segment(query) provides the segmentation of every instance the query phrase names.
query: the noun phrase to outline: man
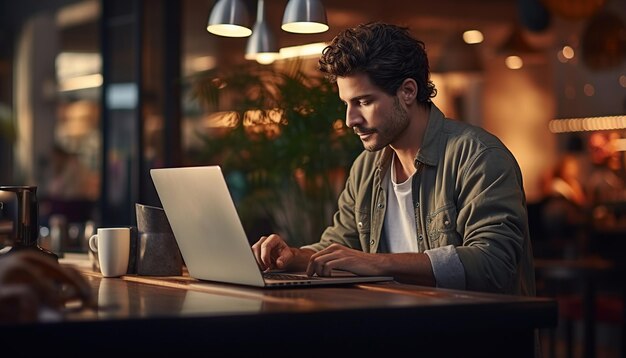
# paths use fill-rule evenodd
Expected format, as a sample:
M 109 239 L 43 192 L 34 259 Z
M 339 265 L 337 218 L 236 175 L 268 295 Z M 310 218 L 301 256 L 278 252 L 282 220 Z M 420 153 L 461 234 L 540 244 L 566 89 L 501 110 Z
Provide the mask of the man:
M 521 172 L 513 156 L 497 138 L 481 129 L 447 119 L 431 101 L 437 93 L 430 78 L 428 61 L 423 43 L 411 37 L 407 29 L 382 23 L 371 23 L 341 32 L 324 51 L 319 63 L 320 70 L 337 83 L 340 97 L 346 106 L 346 123 L 360 138 L 366 150 L 355 160 L 345 187 L 339 198 L 338 207 L 331 226 L 326 229 L 318 243 L 300 248 L 289 247 L 279 235 L 262 236 L 252 247 L 261 269 L 305 270 L 310 275 L 329 276 L 333 269 L 346 270 L 361 275 L 389 275 L 402 282 L 449 288 L 530 295 L 535 293 L 534 274 Z

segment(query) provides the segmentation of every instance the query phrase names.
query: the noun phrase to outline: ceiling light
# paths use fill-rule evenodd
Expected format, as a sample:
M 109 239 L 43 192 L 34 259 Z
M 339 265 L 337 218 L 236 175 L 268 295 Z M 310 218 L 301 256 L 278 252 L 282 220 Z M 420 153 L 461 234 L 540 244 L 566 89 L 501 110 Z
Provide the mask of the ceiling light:
M 259 0 L 257 4 L 257 19 L 252 31 L 248 26 L 248 14 L 245 4 L 240 0 L 219 0 L 212 9 L 207 26 L 207 31 L 221 36 L 234 37 L 244 37 L 252 35 L 247 44 L 245 58 L 265 64 L 271 63 L 277 59 L 283 58 L 278 52 L 276 40 L 264 15 L 264 0 Z M 320 0 L 288 0 L 284 13 L 281 28 L 285 31 L 295 33 L 320 33 L 328 30 L 326 11 Z
M 327 31 L 329 27 L 327 23 L 326 13 L 323 4 L 318 0 L 289 0 L 284 13 L 281 27 L 284 31 L 296 33 L 319 33 Z
M 477 30 L 468 30 L 463 33 L 463 40 L 468 44 L 475 44 L 482 43 L 484 39 L 483 33 Z
M 251 35 L 252 31 L 248 26 L 248 12 L 244 3 L 240 0 L 219 0 L 215 5 L 211 12 L 206 30 L 217 35 L 228 37 L 246 37 Z
M 257 9 L 257 19 L 253 29 L 252 35 L 249 39 L 247 43 L 245 58 L 250 60 L 253 59 L 262 64 L 270 64 L 278 57 L 278 50 L 275 38 L 264 18 L 264 0 L 258 0 Z
M 506 57 L 505 62 L 506 67 L 513 70 L 519 69 L 523 67 L 523 61 L 521 57 L 515 55 L 511 55 L 511 56 Z

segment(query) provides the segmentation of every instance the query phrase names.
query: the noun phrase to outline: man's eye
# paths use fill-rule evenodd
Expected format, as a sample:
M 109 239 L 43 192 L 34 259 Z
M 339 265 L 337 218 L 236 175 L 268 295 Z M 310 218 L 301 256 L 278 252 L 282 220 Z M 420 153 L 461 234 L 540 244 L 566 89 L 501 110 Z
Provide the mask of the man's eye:
M 362 100 L 358 102 L 360 103 L 358 104 L 363 105 L 368 105 L 372 102 L 369 100 Z

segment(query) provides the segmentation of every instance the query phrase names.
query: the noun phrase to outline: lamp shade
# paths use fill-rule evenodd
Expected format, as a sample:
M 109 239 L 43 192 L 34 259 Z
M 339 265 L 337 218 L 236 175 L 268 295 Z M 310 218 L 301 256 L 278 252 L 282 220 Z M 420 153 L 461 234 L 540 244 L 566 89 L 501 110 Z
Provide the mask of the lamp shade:
M 248 24 L 248 12 L 244 3 L 240 0 L 219 0 L 215 5 L 210 14 L 207 29 L 210 32 L 217 35 L 229 37 L 245 37 L 250 36 L 252 32 Z
M 296 33 L 320 33 L 328 30 L 328 27 L 326 13 L 323 4 L 318 0 L 289 0 L 284 13 L 281 27 L 284 31 Z
M 247 43 L 245 58 L 249 60 L 255 60 L 262 64 L 270 64 L 278 57 L 279 53 L 274 35 L 268 26 L 264 18 L 264 0 L 258 0 L 257 11 L 257 20 L 254 26 L 252 34 Z
M 268 64 L 273 62 L 278 57 L 279 53 L 274 36 L 265 22 L 257 22 L 254 26 L 252 35 L 250 37 L 247 43 L 245 58 L 249 60 L 255 60 L 262 64 Z

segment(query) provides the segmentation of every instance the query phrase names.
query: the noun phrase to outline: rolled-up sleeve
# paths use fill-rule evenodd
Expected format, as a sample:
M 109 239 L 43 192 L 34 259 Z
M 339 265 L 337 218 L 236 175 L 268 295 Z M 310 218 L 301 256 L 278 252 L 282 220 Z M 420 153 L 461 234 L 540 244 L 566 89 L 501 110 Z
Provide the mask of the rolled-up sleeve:
M 465 289 L 466 285 L 465 274 L 464 268 L 456 251 L 456 248 L 452 245 L 448 245 L 443 247 L 427 250 L 424 252 L 430 259 L 436 282 L 436 286 L 441 288 L 458 289 Z

